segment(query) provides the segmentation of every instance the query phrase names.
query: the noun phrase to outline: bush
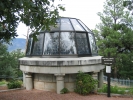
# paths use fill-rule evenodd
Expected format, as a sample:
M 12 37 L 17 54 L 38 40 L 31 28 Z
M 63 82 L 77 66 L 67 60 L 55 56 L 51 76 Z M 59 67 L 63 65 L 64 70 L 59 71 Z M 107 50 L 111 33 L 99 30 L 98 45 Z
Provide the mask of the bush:
M 70 91 L 66 88 L 64 88 L 59 92 L 62 94 L 68 93 Z
M 2 85 L 7 84 L 6 79 L 5 81 L 4 79 L 0 81 L 0 85 Z
M 76 79 L 75 86 L 76 84 L 75 92 L 81 94 L 82 95 L 86 95 L 92 92 L 94 89 L 97 83 L 97 80 L 93 79 L 91 75 L 83 73 L 84 72 L 79 71 L 79 72 L 76 77 Z
M 132 95 L 133 95 L 133 88 L 130 88 L 129 90 L 129 94 Z
M 21 88 L 22 84 L 22 81 L 17 80 L 14 80 L 10 81 L 7 85 L 8 89 Z
M 102 88 L 99 89 L 98 92 L 103 93 L 107 93 L 107 85 L 104 84 L 102 87 Z
M 116 86 L 110 86 L 110 91 L 111 93 L 120 94 L 125 94 L 125 90 L 126 90 L 128 89 Z M 107 85 L 102 85 L 104 86 L 100 89 L 99 90 L 98 92 L 107 93 L 107 87 L 108 89 Z

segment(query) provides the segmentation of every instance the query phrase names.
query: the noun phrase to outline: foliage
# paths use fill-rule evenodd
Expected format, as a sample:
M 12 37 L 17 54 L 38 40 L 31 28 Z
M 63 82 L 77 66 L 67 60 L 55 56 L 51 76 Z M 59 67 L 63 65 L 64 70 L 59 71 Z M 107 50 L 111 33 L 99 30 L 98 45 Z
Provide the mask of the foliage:
M 66 10 L 62 6 L 61 4 L 55 5 L 54 4 L 54 0 L 1 0 L 0 3 L 0 37 L 0 41 L 8 41 L 12 38 L 15 38 L 17 35 L 16 29 L 19 23 L 20 22 L 24 23 L 27 26 L 29 26 L 33 34 L 33 36 L 36 40 L 36 35 L 37 35 L 39 30 L 42 29 L 46 29 L 48 30 L 50 25 L 55 25 L 55 22 L 56 20 L 59 16 L 59 10 Z
M 110 86 L 110 89 L 111 93 L 120 94 L 126 94 L 133 95 L 133 88 L 128 88 L 115 86 Z M 102 88 L 98 90 L 98 92 L 103 93 L 107 93 L 107 85 L 104 84 Z M 128 92 L 127 93 L 127 91 L 128 91 Z
M 21 52 L 21 50 L 17 50 L 12 52 L 8 52 L 7 49 L 6 45 L 2 43 L 0 45 L 0 76 L 11 77 L 9 78 L 13 77 L 11 78 L 16 77 L 22 77 L 22 73 L 19 68 L 19 63 L 18 59 L 24 56 L 24 53 Z
M 118 78 L 122 76 L 123 75 L 120 71 L 127 68 L 128 66 L 128 69 L 132 69 L 132 66 L 131 66 L 133 58 L 128 57 L 128 55 L 132 55 L 133 51 L 132 46 L 133 48 L 133 31 L 131 25 L 133 25 L 133 18 L 131 15 L 130 17 L 130 12 L 126 11 L 124 11 L 123 0 L 106 0 L 105 5 L 104 3 L 104 8 L 103 13 L 99 12 L 98 15 L 100 17 L 101 21 L 101 23 L 97 25 L 95 30 L 93 30 L 93 31 L 95 35 L 97 40 L 97 44 L 99 49 L 99 54 L 102 56 L 108 56 L 108 53 L 110 53 L 110 56 L 116 58 L 115 64 L 112 68 L 113 77 L 118 77 Z M 130 77 L 126 74 L 124 74 L 126 78 Z M 127 72 L 130 70 L 124 70 Z M 127 66 L 126 64 L 129 62 L 129 63 Z
M 121 55 L 121 61 L 120 59 L 121 65 L 121 67 L 120 67 L 118 72 L 119 78 L 126 79 L 131 79 L 132 81 L 133 77 L 133 70 L 132 72 L 133 68 L 132 66 L 133 64 L 133 57 L 132 59 L 133 53 L 125 53 Z
M 104 84 L 102 87 L 103 88 L 98 89 L 98 92 L 103 93 L 107 93 L 107 85 Z
M 97 80 L 94 80 L 91 75 L 83 73 L 84 72 L 79 71 L 79 72 L 76 77 L 75 86 L 76 84 L 75 92 L 80 93 L 78 94 L 86 95 L 92 92 L 94 89 L 97 83 Z
M 117 53 L 113 51 L 116 51 L 116 47 L 115 49 L 114 46 L 119 45 L 120 45 L 119 42 L 120 35 L 118 31 L 117 33 L 116 27 L 118 27 L 118 24 L 116 23 L 120 23 L 119 19 L 122 18 L 123 12 L 124 7 L 120 7 L 122 6 L 121 2 L 123 1 L 121 0 L 106 0 L 105 5 L 104 3 L 104 8 L 103 13 L 99 12 L 98 15 L 100 18 L 102 22 L 102 23 L 99 24 L 95 27 L 98 29 L 94 30 L 94 32 L 96 37 L 99 50 L 99 54 L 102 55 L 106 55 L 107 57 L 108 52 L 112 52 L 115 53 L 115 54 L 112 55 L 116 55 L 116 54 Z
M 123 6 L 128 8 L 128 10 L 133 10 L 133 6 L 132 3 L 133 5 L 133 0 L 126 0 L 123 2 Z
M 9 69 L 11 68 L 7 68 L 9 64 L 10 63 L 6 63 L 10 60 L 8 60 L 9 58 L 9 52 L 7 50 L 7 46 L 4 44 L 0 42 L 0 75 L 4 75 L 9 72 L 7 70 L 11 70 Z M 4 69 L 8 69 L 6 70 Z
M 21 88 L 22 84 L 22 81 L 17 80 L 14 80 L 10 81 L 7 85 L 8 89 Z
M 15 75 L 14 77 L 22 77 L 22 71 L 20 71 L 19 66 L 19 58 L 20 58 L 24 57 L 24 53 L 20 51 L 22 50 L 19 49 L 18 50 L 12 51 L 10 54 L 10 59 L 11 57 L 10 61 L 10 65 L 13 69 L 13 71 Z
M 1 80 L 0 82 L 0 86 L 6 84 L 7 84 L 6 80 Z
M 133 95 L 133 88 L 129 88 L 129 94 L 132 95 Z
M 68 93 L 70 91 L 66 88 L 64 88 L 59 92 L 62 94 Z

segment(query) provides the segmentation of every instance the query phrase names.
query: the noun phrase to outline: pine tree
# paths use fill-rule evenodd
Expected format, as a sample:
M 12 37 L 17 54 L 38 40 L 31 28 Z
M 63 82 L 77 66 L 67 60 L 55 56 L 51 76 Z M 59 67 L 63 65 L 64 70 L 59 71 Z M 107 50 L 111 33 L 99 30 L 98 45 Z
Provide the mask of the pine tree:
M 133 32 L 129 24 L 130 22 L 131 24 L 133 20 L 130 19 L 132 19 L 128 11 L 124 11 L 123 0 L 106 0 L 105 5 L 104 3 L 104 8 L 103 13 L 99 12 L 98 14 L 101 20 L 101 23 L 97 25 L 95 30 L 93 30 L 95 34 L 97 40 L 97 44 L 99 49 L 99 54 L 103 56 L 108 56 L 108 53 L 110 53 L 112 57 L 115 57 L 116 59 L 115 65 L 112 68 L 113 71 L 112 72 L 114 77 L 118 77 L 117 73 L 118 75 L 119 73 L 119 77 L 123 75 L 118 71 L 123 67 L 126 67 L 126 63 L 123 62 L 127 62 L 130 60 L 130 61 L 131 63 L 131 59 L 128 58 L 130 57 L 126 57 L 129 59 L 123 59 L 124 56 L 128 56 L 127 54 L 132 54 L 133 35 L 132 34 Z

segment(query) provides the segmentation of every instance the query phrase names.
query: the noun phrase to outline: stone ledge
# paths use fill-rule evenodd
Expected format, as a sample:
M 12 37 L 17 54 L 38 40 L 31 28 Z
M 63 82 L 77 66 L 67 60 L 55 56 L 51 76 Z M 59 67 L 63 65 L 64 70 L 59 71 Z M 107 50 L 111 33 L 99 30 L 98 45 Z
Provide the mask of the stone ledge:
M 105 66 L 100 64 L 96 64 L 98 65 L 92 65 L 78 66 L 71 66 L 67 67 L 65 66 L 61 67 L 63 66 L 58 67 L 54 67 L 44 66 L 43 67 L 37 66 L 30 66 L 20 65 L 20 69 L 25 72 L 36 73 L 52 74 L 67 74 L 78 73 L 78 71 L 87 72 L 98 72 L 103 69 L 105 68 Z
M 71 58 L 34 58 L 24 57 L 19 59 L 20 63 L 20 65 L 29 65 L 33 66 L 31 65 L 38 66 L 59 66 L 57 67 L 62 66 L 75 66 L 84 65 L 97 64 L 101 64 L 101 57 L 103 56 L 95 56 L 93 57 L 85 57 Z

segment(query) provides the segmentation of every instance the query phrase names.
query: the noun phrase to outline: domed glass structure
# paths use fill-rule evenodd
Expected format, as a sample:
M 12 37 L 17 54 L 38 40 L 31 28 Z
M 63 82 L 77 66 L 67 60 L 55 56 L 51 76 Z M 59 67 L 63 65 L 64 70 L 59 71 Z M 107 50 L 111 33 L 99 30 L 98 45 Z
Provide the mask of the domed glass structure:
M 97 56 L 97 48 L 94 35 L 92 31 L 80 20 L 75 18 L 62 17 L 57 20 L 57 22 L 56 27 L 51 26 L 50 29 L 50 31 L 42 31 L 38 33 L 41 33 L 37 36 L 38 40 L 39 41 L 34 41 L 32 37 L 30 35 L 29 37 L 26 54 L 26 56 L 33 56 L 50 57 L 66 57 L 70 56 L 74 57 L 93 56 Z

